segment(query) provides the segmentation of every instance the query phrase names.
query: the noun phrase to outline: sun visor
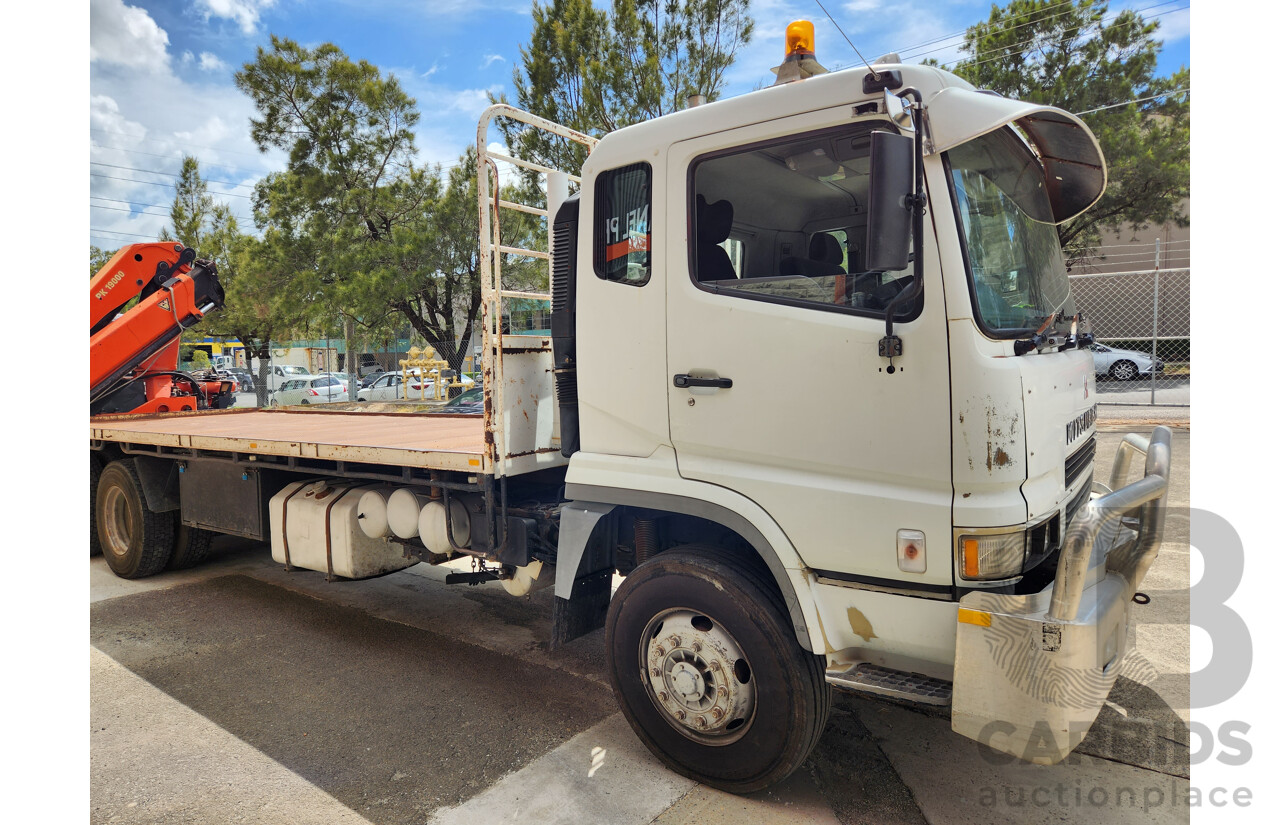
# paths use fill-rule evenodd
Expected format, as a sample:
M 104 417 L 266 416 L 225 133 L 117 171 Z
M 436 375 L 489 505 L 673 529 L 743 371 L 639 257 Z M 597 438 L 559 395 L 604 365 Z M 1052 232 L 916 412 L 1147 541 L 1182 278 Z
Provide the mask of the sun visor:
M 1100 198 L 1106 187 L 1106 166 L 1098 143 L 1090 129 L 1076 116 L 1053 107 L 1009 99 L 997 95 L 958 88 L 945 88 L 925 104 L 934 153 L 940 153 L 1011 123 L 1016 124 L 1024 133 L 1041 159 L 1045 172 L 1046 184 L 1055 222 L 1061 223 L 1083 212 Z

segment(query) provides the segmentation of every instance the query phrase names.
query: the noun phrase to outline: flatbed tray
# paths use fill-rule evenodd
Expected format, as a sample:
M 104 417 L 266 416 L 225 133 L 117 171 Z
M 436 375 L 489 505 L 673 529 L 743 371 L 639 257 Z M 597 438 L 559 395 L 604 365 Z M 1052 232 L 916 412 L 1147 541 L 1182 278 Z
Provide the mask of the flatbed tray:
M 374 413 L 316 410 L 232 410 L 158 414 L 97 416 L 90 419 L 90 440 L 201 450 L 320 459 L 431 469 L 486 473 L 491 471 L 482 416 L 408 413 Z

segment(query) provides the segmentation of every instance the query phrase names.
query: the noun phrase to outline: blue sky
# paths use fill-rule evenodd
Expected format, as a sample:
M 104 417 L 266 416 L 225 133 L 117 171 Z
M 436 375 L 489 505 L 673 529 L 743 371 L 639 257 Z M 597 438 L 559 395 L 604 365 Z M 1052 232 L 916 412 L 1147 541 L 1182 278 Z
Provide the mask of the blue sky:
M 367 60 L 398 77 L 423 112 L 417 143 L 422 161 L 448 164 L 474 139 L 475 123 L 491 92 L 512 94 L 512 70 L 531 29 L 530 4 L 523 0 L 184 0 L 90 0 L 90 243 L 108 248 L 153 237 L 164 226 L 174 178 L 184 152 L 197 156 L 214 192 L 247 220 L 252 184 L 267 172 L 282 167 L 282 155 L 258 153 L 247 136 L 252 106 L 233 86 L 233 73 L 275 34 L 309 45 L 332 41 L 352 57 Z M 826 0 L 822 3 L 867 58 L 898 50 L 909 63 L 931 56 L 945 63 L 956 58 L 964 27 L 986 19 L 991 3 L 973 0 Z M 726 96 L 742 94 L 773 80 L 768 68 L 777 65 L 785 23 L 801 17 L 815 22 L 819 59 L 832 70 L 858 61 L 855 54 L 814 0 L 757 0 L 751 4 L 757 33 L 729 73 Z M 1190 62 L 1190 0 L 1126 0 L 1112 3 L 1112 11 L 1131 7 L 1160 22 L 1165 45 L 1159 65 L 1162 75 Z

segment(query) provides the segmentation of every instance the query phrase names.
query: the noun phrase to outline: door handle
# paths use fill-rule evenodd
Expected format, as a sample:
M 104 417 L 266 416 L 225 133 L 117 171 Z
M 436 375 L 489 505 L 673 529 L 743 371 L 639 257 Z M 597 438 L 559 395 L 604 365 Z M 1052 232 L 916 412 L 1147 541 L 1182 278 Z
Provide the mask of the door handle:
M 686 374 L 677 374 L 673 376 L 673 383 L 675 387 L 680 388 L 702 387 L 721 388 L 727 389 L 733 387 L 733 381 L 729 378 L 704 378 L 696 377 Z

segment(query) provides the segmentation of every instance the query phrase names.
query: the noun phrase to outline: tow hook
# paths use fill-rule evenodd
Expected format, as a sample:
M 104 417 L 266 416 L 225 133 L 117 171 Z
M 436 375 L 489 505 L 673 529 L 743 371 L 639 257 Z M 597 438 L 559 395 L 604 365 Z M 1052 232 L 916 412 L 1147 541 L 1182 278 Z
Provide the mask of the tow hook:
M 1150 603 L 1151 599 L 1149 595 L 1141 592 L 1135 592 L 1132 598 L 1133 602 L 1140 605 L 1145 605 Z

